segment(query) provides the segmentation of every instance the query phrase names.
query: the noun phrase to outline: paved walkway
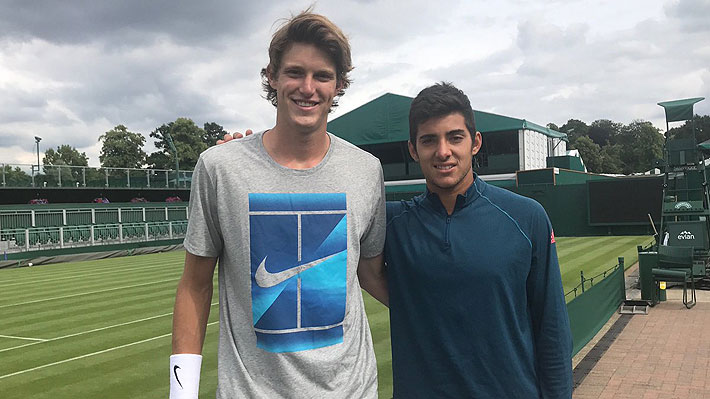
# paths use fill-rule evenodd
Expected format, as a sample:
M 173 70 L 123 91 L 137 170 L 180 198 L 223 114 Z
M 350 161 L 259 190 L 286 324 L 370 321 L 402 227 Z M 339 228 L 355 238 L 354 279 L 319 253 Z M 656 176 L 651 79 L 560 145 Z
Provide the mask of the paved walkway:
M 668 290 L 668 300 L 650 309 L 648 315 L 615 315 L 593 341 L 574 358 L 576 388 L 573 394 L 574 399 L 630 398 L 637 399 L 674 398 L 710 398 L 710 292 L 697 290 L 698 304 L 691 309 L 686 309 L 681 302 L 681 289 Z M 620 329 L 620 333 L 614 338 L 613 330 Z M 605 334 L 610 328 L 613 333 Z

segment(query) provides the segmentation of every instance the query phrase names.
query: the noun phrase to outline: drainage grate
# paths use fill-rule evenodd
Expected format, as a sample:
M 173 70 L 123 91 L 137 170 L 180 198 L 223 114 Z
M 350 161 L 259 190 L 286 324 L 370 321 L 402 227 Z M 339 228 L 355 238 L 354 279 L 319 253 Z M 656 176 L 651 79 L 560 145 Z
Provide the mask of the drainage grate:
M 625 300 L 621 305 L 619 309 L 619 314 L 629 314 L 633 315 L 637 314 L 646 315 L 648 314 L 649 305 L 648 301 L 640 300 Z

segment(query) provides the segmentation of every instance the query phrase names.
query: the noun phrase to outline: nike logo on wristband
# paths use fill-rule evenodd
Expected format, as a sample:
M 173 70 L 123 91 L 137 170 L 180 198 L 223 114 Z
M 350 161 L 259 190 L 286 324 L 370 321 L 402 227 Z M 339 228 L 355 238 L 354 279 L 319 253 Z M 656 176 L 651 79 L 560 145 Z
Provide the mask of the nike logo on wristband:
M 180 386 L 181 389 L 184 389 L 181 383 L 177 374 L 177 369 L 179 369 L 181 368 L 177 365 L 175 365 L 173 369 L 173 370 L 175 377 L 176 380 Z

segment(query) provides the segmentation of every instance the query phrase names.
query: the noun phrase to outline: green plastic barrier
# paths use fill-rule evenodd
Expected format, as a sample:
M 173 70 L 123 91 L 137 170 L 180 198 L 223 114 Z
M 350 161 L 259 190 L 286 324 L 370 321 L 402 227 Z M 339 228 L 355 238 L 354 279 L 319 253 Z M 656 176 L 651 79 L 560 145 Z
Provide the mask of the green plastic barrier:
M 578 296 L 567 304 L 567 309 L 570 322 L 573 340 L 573 355 L 578 353 L 597 333 L 618 309 L 621 302 L 625 299 L 624 276 L 622 267 L 618 267 L 605 278 L 591 287 L 586 289 L 584 293 Z

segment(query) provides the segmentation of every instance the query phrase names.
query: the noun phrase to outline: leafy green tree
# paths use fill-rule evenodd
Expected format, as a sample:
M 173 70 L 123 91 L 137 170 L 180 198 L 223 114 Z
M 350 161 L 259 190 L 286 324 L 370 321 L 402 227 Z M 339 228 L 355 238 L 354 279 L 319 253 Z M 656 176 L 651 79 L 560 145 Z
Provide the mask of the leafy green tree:
M 45 176 L 39 180 L 45 182 L 50 186 L 60 185 L 63 186 L 75 186 L 77 182 L 82 182 L 84 171 L 79 167 L 88 166 L 88 156 L 83 152 L 79 152 L 75 147 L 68 145 L 62 145 L 57 147 L 56 151 L 51 148 L 45 151 L 45 155 L 43 159 L 43 168 Z
M 586 135 L 577 138 L 574 143 L 575 148 L 579 151 L 580 155 L 583 160 L 586 167 L 589 172 L 598 173 L 602 173 L 602 155 L 600 146 L 593 141 Z
M 587 126 L 582 120 L 570 119 L 564 125 L 560 126 L 558 131 L 566 132 L 570 141 L 569 147 L 578 149 L 587 167 L 588 171 L 598 173 L 622 173 L 627 174 L 643 172 L 653 168 L 654 161 L 662 156 L 662 150 L 664 139 L 660 131 L 647 121 L 637 120 L 627 125 L 606 119 L 600 119 Z M 706 132 L 710 136 L 710 117 L 702 117 L 696 116 L 696 132 L 703 132 L 698 135 L 698 142 Z M 689 122 L 674 131 L 677 136 L 687 135 L 689 131 Z
M 618 144 L 610 144 L 601 148 L 601 153 L 602 161 L 601 172 L 604 173 L 619 174 L 623 172 L 623 165 L 621 159 L 622 146 Z
M 687 138 L 692 136 L 693 124 L 695 127 L 695 134 L 697 142 L 700 143 L 707 140 L 710 140 L 710 115 L 695 115 L 692 120 L 685 121 L 684 125 L 670 129 L 669 132 L 674 138 Z
M 569 119 L 566 123 L 559 127 L 559 132 L 566 133 L 568 136 L 569 142 L 573 148 L 574 143 L 578 137 L 584 136 L 588 134 L 589 126 L 584 122 L 580 120 L 574 119 Z
M 125 125 L 119 125 L 101 135 L 98 140 L 103 143 L 99 157 L 102 167 L 131 168 L 140 168 L 145 164 L 147 155 L 142 148 L 145 142 L 145 137 L 141 134 L 128 131 Z
M 5 184 L 4 187 L 27 187 L 31 186 L 31 176 L 26 173 L 19 167 L 12 168 L 11 165 L 4 165 L 3 169 L 4 181 Z M 0 180 L 0 184 L 2 184 L 2 180 Z
M 51 148 L 45 151 L 43 162 L 44 165 L 58 165 L 81 166 L 88 166 L 88 156 L 83 152 L 80 153 L 76 148 L 68 145 L 62 145 L 57 147 L 56 151 Z
M 658 128 L 654 127 L 651 122 L 640 120 L 636 120 L 631 123 L 622 127 L 617 141 L 622 145 L 621 157 L 623 173 L 629 174 L 639 172 L 644 172 L 654 167 L 654 161 L 662 156 L 662 151 L 664 140 L 663 136 Z
M 203 140 L 209 147 L 216 145 L 216 141 L 222 139 L 227 132 L 222 126 L 214 122 L 204 123 L 203 129 L 205 133 Z
M 616 143 L 616 139 L 620 132 L 622 124 L 605 119 L 601 119 L 593 122 L 590 126 L 587 133 L 588 137 L 600 146 L 603 146 L 610 143 L 612 144 Z
M 174 169 L 175 167 L 174 157 L 168 152 L 162 151 L 164 152 L 155 152 L 148 155 L 147 160 L 148 167 L 152 169 Z M 181 162 L 180 168 L 184 169 Z
M 164 124 L 150 133 L 150 137 L 156 138 L 155 145 L 158 151 L 151 154 L 147 157 L 147 162 L 152 168 L 159 169 L 174 169 L 175 165 L 174 158 L 167 139 L 168 132 L 169 133 L 177 150 L 180 168 L 181 170 L 194 168 L 198 159 L 200 153 L 208 148 L 207 143 L 203 141 L 206 135 L 205 131 L 194 123 L 191 119 L 185 118 L 178 118 L 176 121 Z

